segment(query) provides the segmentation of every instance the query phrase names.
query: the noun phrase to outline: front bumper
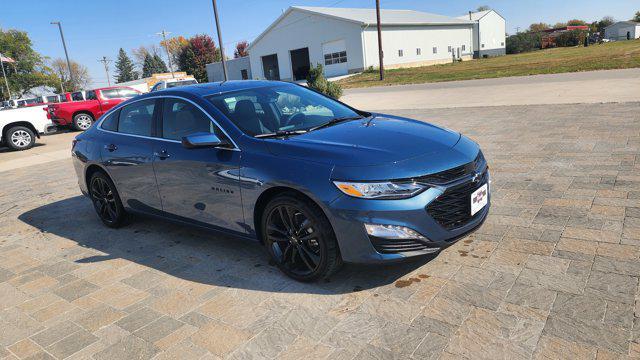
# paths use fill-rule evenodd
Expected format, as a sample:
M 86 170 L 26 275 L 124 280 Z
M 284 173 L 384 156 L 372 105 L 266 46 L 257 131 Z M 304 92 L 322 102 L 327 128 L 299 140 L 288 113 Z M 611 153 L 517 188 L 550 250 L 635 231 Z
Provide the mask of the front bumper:
M 485 220 L 489 212 L 490 202 L 490 192 L 486 207 L 459 225 L 447 228 L 442 222 L 435 219 L 428 210 L 428 206 L 441 197 L 462 186 L 467 186 L 471 192 L 490 182 L 488 168 L 481 181 L 473 184 L 472 177 L 466 177 L 444 186 L 435 186 L 412 198 L 400 200 L 376 200 L 358 199 L 344 195 L 330 203 L 331 220 L 339 245 L 343 261 L 353 263 L 384 263 L 401 261 L 405 259 L 437 252 L 451 245 L 479 228 Z M 365 223 L 405 226 L 422 234 L 429 241 L 377 239 L 369 236 L 364 227 Z M 469 196 L 466 200 L 471 201 Z

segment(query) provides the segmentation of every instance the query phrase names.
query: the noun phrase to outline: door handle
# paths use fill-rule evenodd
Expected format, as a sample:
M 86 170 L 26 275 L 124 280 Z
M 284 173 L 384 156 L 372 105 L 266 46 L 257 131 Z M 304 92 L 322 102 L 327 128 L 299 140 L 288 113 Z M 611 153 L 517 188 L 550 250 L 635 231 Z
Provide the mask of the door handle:
M 170 157 L 166 150 L 162 150 L 158 152 L 154 152 L 154 156 L 155 156 L 161 159 L 165 159 Z
M 110 152 L 112 152 L 116 150 L 117 150 L 117 146 L 113 144 L 108 144 L 110 145 L 106 145 L 105 144 L 104 149 Z

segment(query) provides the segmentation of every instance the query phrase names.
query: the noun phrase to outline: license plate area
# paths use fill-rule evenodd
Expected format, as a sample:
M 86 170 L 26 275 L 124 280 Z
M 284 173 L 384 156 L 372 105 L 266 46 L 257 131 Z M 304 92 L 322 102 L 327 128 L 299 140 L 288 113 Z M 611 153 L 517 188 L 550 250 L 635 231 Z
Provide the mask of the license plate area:
M 487 205 L 488 199 L 488 186 L 489 185 L 485 184 L 479 188 L 472 193 L 470 198 L 471 204 L 471 216 L 475 215 L 475 214 L 481 210 Z

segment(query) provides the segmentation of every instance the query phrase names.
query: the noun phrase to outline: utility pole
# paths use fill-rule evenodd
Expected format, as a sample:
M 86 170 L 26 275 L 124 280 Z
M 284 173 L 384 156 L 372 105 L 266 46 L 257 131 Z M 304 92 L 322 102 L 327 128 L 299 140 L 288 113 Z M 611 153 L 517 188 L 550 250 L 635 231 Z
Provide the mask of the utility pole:
M 103 58 L 99 60 L 98 61 L 103 63 L 105 70 L 108 82 L 108 86 L 110 87 L 111 86 L 108 65 L 112 60 L 107 59 L 106 56 L 103 56 Z
M 384 68 L 383 61 L 382 38 L 381 30 L 380 9 L 380 1 L 376 0 L 376 5 L 377 27 L 378 42 L 379 52 L 379 65 L 380 77 L 380 81 L 384 81 Z
M 71 83 L 74 84 L 74 77 L 69 57 L 64 37 L 63 32 L 61 25 L 61 22 L 57 21 L 55 22 L 51 22 L 50 24 L 58 26 L 63 46 L 65 54 L 69 72 L 70 80 Z
M 225 56 L 224 54 L 222 38 L 219 21 L 218 16 L 216 1 L 217 0 L 212 0 L 217 31 L 219 44 L 220 48 L 222 67 L 223 68 L 224 80 L 226 81 L 228 80 L 227 71 L 225 60 Z
M 165 32 L 167 31 L 163 30 L 160 32 L 155 34 L 160 35 L 163 37 L 164 46 L 167 54 L 169 64 L 169 68 L 173 79 L 175 77 L 173 69 L 171 56 L 169 50 L 169 45 L 166 40 L 166 35 L 170 34 L 170 32 Z

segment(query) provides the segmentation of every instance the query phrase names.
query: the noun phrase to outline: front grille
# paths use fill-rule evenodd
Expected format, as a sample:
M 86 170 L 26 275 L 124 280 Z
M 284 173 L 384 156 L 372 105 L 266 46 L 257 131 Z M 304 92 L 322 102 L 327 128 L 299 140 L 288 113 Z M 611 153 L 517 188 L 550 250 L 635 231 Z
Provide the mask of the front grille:
M 472 217 L 471 212 L 470 195 L 487 182 L 488 172 L 485 170 L 478 182 L 469 181 L 448 189 L 441 195 L 427 206 L 427 212 L 433 218 L 444 228 L 448 230 L 452 230 L 464 226 L 482 213 L 481 210 Z
M 472 162 L 447 170 L 440 172 L 419 177 L 414 179 L 417 182 L 432 184 L 445 184 L 454 181 L 484 168 L 485 160 L 482 152 L 479 152 L 476 158 Z
M 391 254 L 405 252 L 415 251 L 419 251 L 434 247 L 434 245 L 424 243 L 417 240 L 409 239 L 389 239 L 372 236 L 369 237 L 375 249 L 378 253 L 385 254 Z

